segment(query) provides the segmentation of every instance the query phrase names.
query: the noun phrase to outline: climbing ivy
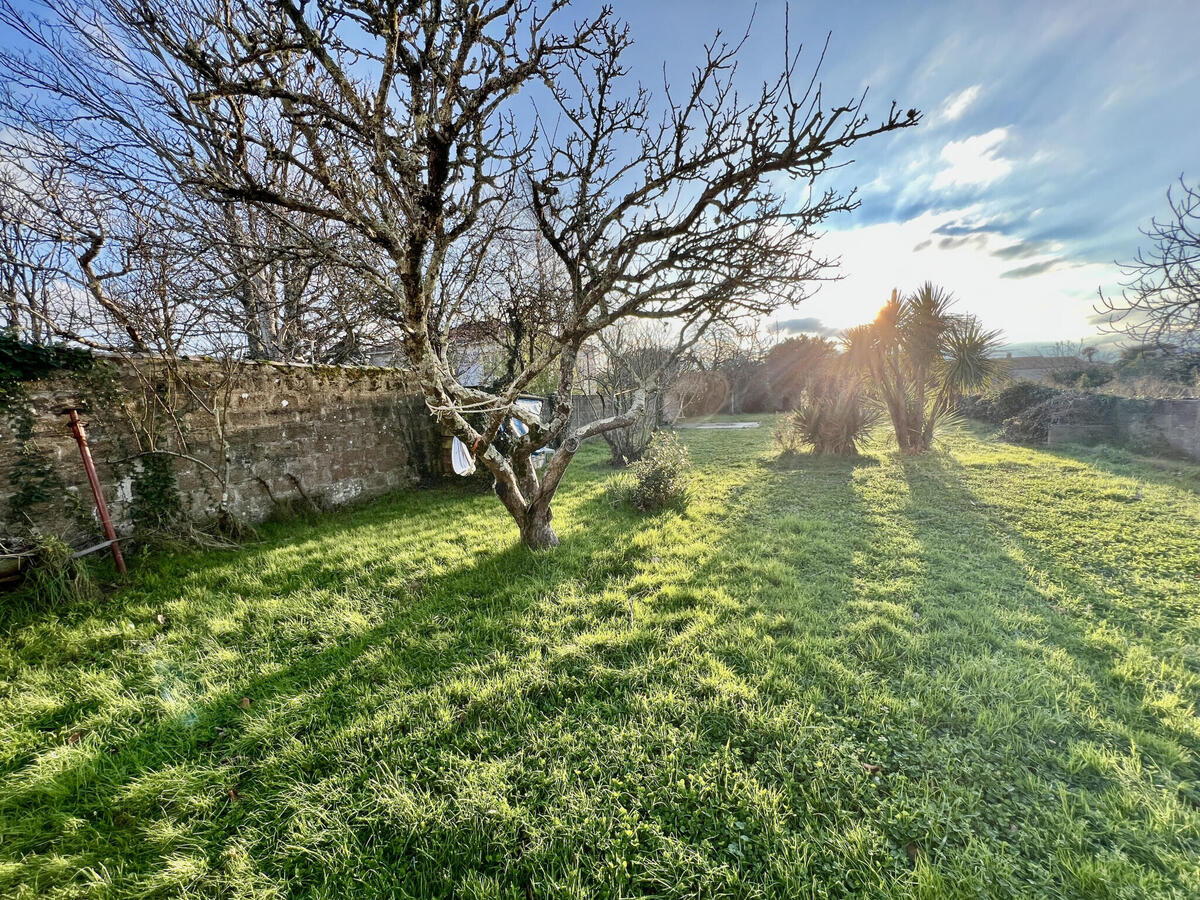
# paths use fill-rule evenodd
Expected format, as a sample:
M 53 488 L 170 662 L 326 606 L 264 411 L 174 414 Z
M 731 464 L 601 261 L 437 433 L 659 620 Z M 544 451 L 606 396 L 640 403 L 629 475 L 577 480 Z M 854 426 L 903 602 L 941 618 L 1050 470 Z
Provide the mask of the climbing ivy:
M 148 453 L 140 456 L 139 463 L 130 473 L 132 497 L 130 507 L 130 514 L 138 534 L 174 532 L 185 518 L 172 458 L 164 453 Z
M 29 517 L 30 513 L 49 501 L 66 496 L 65 485 L 51 462 L 34 441 L 34 416 L 25 387 L 26 382 L 42 379 L 61 372 L 80 374 L 91 372 L 95 366 L 95 359 L 89 351 L 69 347 L 33 344 L 21 341 L 10 332 L 0 333 L 0 413 L 8 418 L 17 452 L 7 477 L 14 490 L 9 499 L 10 518 Z M 78 515 L 81 510 L 71 510 Z
M 114 409 L 120 404 L 116 367 L 87 350 L 60 345 L 47 345 L 25 342 L 10 332 L 0 332 L 0 416 L 8 420 L 15 452 L 8 474 L 8 481 L 13 489 L 9 499 L 9 521 L 33 522 L 36 515 L 50 504 L 58 504 L 85 532 L 95 528 L 90 506 L 68 490 L 54 464 L 35 439 L 36 418 L 27 389 L 28 383 L 60 375 L 67 376 L 79 396 L 96 409 Z
M 58 372 L 84 372 L 93 368 L 96 363 L 94 355 L 87 350 L 57 345 L 45 345 L 29 343 L 20 340 L 10 332 L 1 332 L 0 337 L 0 410 L 11 411 L 16 404 L 25 399 L 24 383 L 45 378 Z

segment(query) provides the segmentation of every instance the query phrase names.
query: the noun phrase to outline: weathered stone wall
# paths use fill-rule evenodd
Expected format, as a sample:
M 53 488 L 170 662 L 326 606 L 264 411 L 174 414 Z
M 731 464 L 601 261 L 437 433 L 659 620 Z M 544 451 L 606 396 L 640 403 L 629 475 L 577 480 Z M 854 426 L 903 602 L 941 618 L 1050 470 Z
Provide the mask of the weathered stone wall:
M 440 433 L 406 373 L 397 369 L 255 363 L 229 371 L 207 362 L 193 362 L 180 370 L 190 379 L 213 388 L 206 399 L 226 411 L 224 432 L 228 449 L 228 506 L 235 515 L 253 523 L 267 518 L 280 503 L 310 500 L 333 507 L 414 486 L 440 471 Z M 86 401 L 66 379 L 26 384 L 28 400 L 35 417 L 35 442 L 66 485 L 66 502 L 41 504 L 33 510 L 13 510 L 11 473 L 17 450 L 9 422 L 0 427 L 0 538 L 30 527 L 78 540 L 96 536 L 100 529 L 87 523 L 92 503 L 79 453 L 62 406 Z M 122 532 L 131 528 L 132 468 L 138 465 L 136 431 L 122 409 L 100 408 L 93 400 L 84 414 L 93 455 L 113 517 Z M 172 457 L 180 494 L 188 514 L 200 520 L 212 514 L 221 498 L 220 482 L 195 461 Z M 186 451 L 214 469 L 221 469 L 222 445 L 213 414 L 183 397 Z M 118 366 L 120 398 L 140 397 L 144 386 L 165 383 L 152 363 L 138 363 L 141 379 L 129 366 Z M 177 452 L 184 449 L 169 427 L 159 429 L 163 447 Z M 86 512 L 82 526 L 72 508 Z
M 1200 400 L 1176 400 L 1166 399 L 1153 401 L 1123 400 L 1118 403 L 1116 413 L 1117 426 L 1134 444 L 1151 445 L 1160 441 L 1167 447 L 1189 457 L 1200 459 Z
M 1200 400 L 1188 399 L 1141 400 L 1115 397 L 1105 422 L 1075 422 L 1050 424 L 1048 428 L 1048 444 L 1112 441 L 1148 451 L 1167 450 L 1200 460 Z

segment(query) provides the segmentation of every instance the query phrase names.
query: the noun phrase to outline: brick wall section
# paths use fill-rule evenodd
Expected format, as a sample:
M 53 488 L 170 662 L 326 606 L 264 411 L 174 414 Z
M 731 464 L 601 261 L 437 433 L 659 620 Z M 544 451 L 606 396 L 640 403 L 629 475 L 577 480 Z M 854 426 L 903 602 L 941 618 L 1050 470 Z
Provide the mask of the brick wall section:
M 1200 400 L 1192 399 L 1141 400 L 1121 398 L 1115 402 L 1111 414 L 1111 421 L 1100 423 L 1067 423 L 1049 425 L 1047 442 L 1052 445 L 1067 442 L 1096 442 L 1111 440 L 1147 450 L 1167 450 L 1195 459 L 1200 459 Z
M 307 366 L 259 363 L 242 366 L 231 381 L 227 431 L 231 457 L 229 496 L 232 512 L 253 523 L 267 518 L 279 501 L 300 500 L 302 494 L 333 507 L 412 487 L 440 472 L 440 433 L 409 377 L 403 370 L 362 367 Z M 26 385 L 36 417 L 36 439 L 74 495 L 90 511 L 92 504 L 78 451 L 60 407 L 78 399 L 68 381 L 46 381 Z M 92 450 L 113 517 L 121 531 L 130 529 L 131 480 L 115 478 L 112 463 L 131 451 L 130 431 L 120 415 L 95 409 L 85 413 Z M 219 497 L 217 483 L 193 462 L 176 458 L 175 469 L 186 510 L 199 519 L 211 514 Z M 0 431 L 0 537 L 20 531 L 20 511 L 11 510 L 9 474 L 15 448 L 7 422 Z M 221 451 L 211 416 L 194 411 L 185 417 L 191 452 L 216 467 Z M 37 529 L 78 539 L 92 538 L 75 523 L 66 504 L 35 511 Z M 127 369 L 119 373 L 130 392 L 137 381 Z M 212 363 L 195 362 L 193 372 Z

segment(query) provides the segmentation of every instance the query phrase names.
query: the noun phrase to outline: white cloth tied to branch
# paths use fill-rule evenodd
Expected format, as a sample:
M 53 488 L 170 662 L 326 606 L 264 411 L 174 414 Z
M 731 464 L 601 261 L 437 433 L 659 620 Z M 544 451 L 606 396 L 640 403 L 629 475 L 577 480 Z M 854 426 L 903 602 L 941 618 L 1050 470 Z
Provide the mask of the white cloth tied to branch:
M 456 474 L 466 477 L 476 472 L 476 465 L 471 453 L 463 442 L 455 436 L 452 440 L 452 466 Z
M 456 474 L 466 477 L 475 473 L 476 469 L 475 461 L 470 451 L 462 441 L 455 436 L 452 440 L 452 451 L 451 456 L 452 466 Z M 540 416 L 542 407 L 542 400 L 534 398 L 523 398 L 516 401 L 516 405 L 526 411 Z M 505 424 L 521 439 L 529 432 L 528 426 L 518 418 L 510 417 Z M 536 465 L 550 452 L 548 448 L 543 448 L 534 453 L 532 457 Z

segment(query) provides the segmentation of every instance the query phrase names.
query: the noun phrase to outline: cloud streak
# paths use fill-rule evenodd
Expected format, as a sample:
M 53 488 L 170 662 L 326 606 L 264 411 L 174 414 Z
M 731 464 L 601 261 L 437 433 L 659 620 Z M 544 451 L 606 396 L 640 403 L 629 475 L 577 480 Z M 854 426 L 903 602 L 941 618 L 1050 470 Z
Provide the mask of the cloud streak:
M 952 122 L 958 119 L 975 103 L 982 89 L 981 85 L 975 84 L 947 98 L 943 106 L 940 117 L 943 121 Z
M 1051 259 L 1004 271 L 1000 274 L 999 278 L 1010 279 L 1022 279 L 1031 277 L 1048 272 L 1060 265 L 1061 260 L 1055 259 Z
M 785 332 L 793 334 L 815 334 L 822 337 L 830 337 L 839 334 L 840 329 L 827 326 L 818 317 L 800 317 L 776 322 L 775 324 Z
M 1013 171 L 1014 165 L 1011 160 L 998 155 L 998 149 L 1010 136 L 1009 128 L 996 128 L 987 132 L 957 141 L 950 141 L 941 149 L 940 158 L 947 165 L 934 178 L 932 186 L 935 191 L 964 186 L 985 186 L 1004 178 Z
M 1011 245 L 993 250 L 991 255 L 999 259 L 1012 260 L 1027 258 L 1044 254 L 1048 249 L 1047 243 L 1039 241 L 1019 241 Z

